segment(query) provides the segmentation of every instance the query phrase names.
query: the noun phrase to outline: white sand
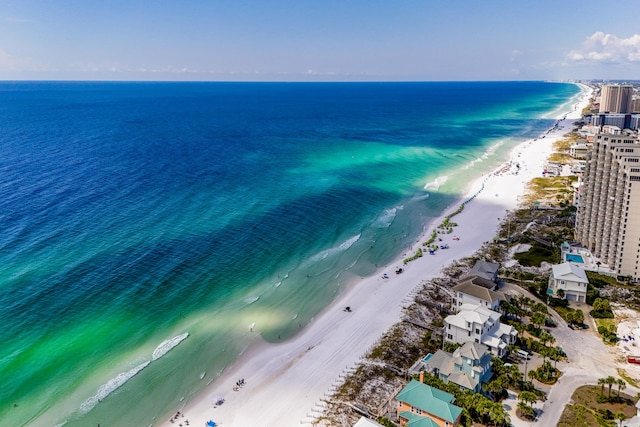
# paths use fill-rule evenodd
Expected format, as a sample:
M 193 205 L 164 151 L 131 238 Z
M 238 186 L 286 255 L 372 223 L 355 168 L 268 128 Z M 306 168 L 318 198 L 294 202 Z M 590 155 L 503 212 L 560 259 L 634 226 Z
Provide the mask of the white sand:
M 310 421 L 319 414 L 322 399 L 329 395 L 332 385 L 339 384 L 341 375 L 346 369 L 354 367 L 381 335 L 400 319 L 402 309 L 410 303 L 409 293 L 423 281 L 439 275 L 441 268 L 455 260 L 471 255 L 486 241 L 490 241 L 506 211 L 517 207 L 519 195 L 523 193 L 526 183 L 541 174 L 545 160 L 552 151 L 552 143 L 570 130 L 574 121 L 588 102 L 588 96 L 584 96 L 579 104 L 555 130 L 547 134 L 545 138 L 523 143 L 512 151 L 512 162 L 520 164 L 519 174 L 514 174 L 515 166 L 508 172 L 486 175 L 471 185 L 468 197 L 477 192 L 484 181 L 485 187 L 454 221 L 458 224 L 453 233 L 442 238 L 451 248 L 439 251 L 434 256 L 426 255 L 408 264 L 403 274 L 395 275 L 395 267 L 402 265 L 401 259 L 373 277 L 363 279 L 354 284 L 309 324 L 299 335 L 284 343 L 257 345 L 249 351 L 209 387 L 189 401 L 180 411 L 185 415 L 171 424 L 168 419 L 159 421 L 157 425 L 170 427 L 180 424 L 201 427 L 210 419 L 224 426 L 244 427 L 265 426 L 292 426 L 311 425 Z M 414 253 L 443 219 L 439 218 L 433 223 L 405 256 Z M 233 391 L 234 383 L 244 377 L 246 384 L 238 391 Z M 219 396 L 224 397 L 226 403 L 214 409 L 214 400 Z M 348 304 L 354 311 L 348 314 L 341 309 Z M 455 210 L 460 204 L 455 204 L 445 215 Z M 382 279 L 381 275 L 386 272 L 390 279 Z

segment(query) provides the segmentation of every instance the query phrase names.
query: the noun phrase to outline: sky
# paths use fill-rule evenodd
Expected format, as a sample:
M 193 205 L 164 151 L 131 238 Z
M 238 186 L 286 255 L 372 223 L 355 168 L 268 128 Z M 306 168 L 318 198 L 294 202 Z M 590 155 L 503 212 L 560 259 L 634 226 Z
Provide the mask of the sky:
M 0 0 L 0 80 L 287 81 L 443 81 L 514 80 L 640 80 L 640 28 L 637 17 L 637 0 L 540 0 L 533 2 L 514 0 L 246 0 Z

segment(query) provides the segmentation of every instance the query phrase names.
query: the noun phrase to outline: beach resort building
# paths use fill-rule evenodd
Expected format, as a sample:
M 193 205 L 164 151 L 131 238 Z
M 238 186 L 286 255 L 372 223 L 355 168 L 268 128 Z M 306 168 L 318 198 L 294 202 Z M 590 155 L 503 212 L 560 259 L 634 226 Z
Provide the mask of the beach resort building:
M 582 118 L 585 124 L 599 128 L 603 126 L 614 126 L 623 129 L 639 130 L 640 126 L 640 114 L 587 114 Z
M 576 226 L 576 239 L 589 249 L 594 256 L 607 265 L 619 276 L 628 276 L 635 280 L 640 280 L 640 145 L 637 134 L 628 130 L 622 131 L 612 128 L 603 128 L 602 132 L 596 135 L 593 145 L 589 152 L 581 189 L 580 202 L 577 213 Z
M 549 295 L 559 298 L 558 291 L 563 290 L 563 299 L 580 302 L 586 302 L 587 289 L 589 281 L 584 270 L 571 262 L 567 262 L 557 265 L 553 265 L 551 274 L 549 278 L 548 289 Z
M 455 293 L 453 310 L 458 312 L 458 308 L 465 304 L 474 305 L 479 305 L 496 311 L 499 309 L 500 301 L 506 299 L 505 294 L 499 291 L 495 291 L 484 286 L 473 284 L 473 278 L 469 278 L 469 280 L 464 280 L 452 288 Z
M 401 426 L 414 427 L 455 427 L 459 425 L 462 409 L 453 404 L 454 396 L 445 392 L 427 385 L 415 380 L 411 380 L 411 382 L 400 391 L 396 397 L 398 404 L 398 416 Z
M 633 85 L 623 85 L 613 84 L 611 85 L 603 85 L 601 90 L 599 113 L 632 113 Z
M 433 354 L 430 354 L 420 361 L 421 369 L 438 377 L 446 383 L 452 382 L 462 389 L 470 390 L 474 392 L 480 392 L 482 383 L 488 382 L 492 374 L 491 365 L 492 356 L 484 345 L 473 342 L 467 342 L 451 353 L 440 350 Z
M 517 336 L 517 332 L 514 327 L 500 322 L 500 313 L 479 305 L 467 304 L 458 307 L 458 313 L 446 317 L 444 321 L 444 342 L 462 343 L 473 342 L 485 345 L 494 356 L 501 357 L 505 357 L 508 344 L 515 343 Z

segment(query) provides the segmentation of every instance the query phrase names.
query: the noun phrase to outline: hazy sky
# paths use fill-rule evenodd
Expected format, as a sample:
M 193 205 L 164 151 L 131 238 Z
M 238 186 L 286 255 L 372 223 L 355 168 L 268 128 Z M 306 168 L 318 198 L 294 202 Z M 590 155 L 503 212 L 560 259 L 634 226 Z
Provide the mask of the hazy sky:
M 397 0 L 263 0 L 259 1 L 173 0 L 0 0 L 0 79 L 155 80 L 347 81 L 434 80 L 640 79 L 640 30 L 637 0 L 540 0 L 536 1 L 504 0 L 413 1 Z

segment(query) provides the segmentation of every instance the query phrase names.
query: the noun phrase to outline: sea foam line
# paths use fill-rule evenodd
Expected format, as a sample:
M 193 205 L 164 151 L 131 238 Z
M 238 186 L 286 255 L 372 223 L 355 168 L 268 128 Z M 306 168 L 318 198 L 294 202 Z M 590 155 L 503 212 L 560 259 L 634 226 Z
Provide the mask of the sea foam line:
M 361 234 L 356 234 L 358 235 L 353 236 L 342 243 L 339 246 L 327 249 L 311 257 L 309 261 L 314 262 L 326 259 L 328 257 L 333 254 L 344 251 L 348 249 L 360 239 Z
M 152 357 L 152 361 L 154 361 L 165 355 L 167 353 L 172 349 L 178 345 L 185 339 L 189 336 L 189 332 L 187 332 L 162 342 L 153 352 Z
M 119 374 L 106 383 L 99 387 L 95 395 L 89 398 L 80 405 L 80 412 L 86 413 L 92 410 L 97 404 L 123 385 L 145 368 L 152 362 L 163 356 L 178 345 L 190 335 L 187 332 L 162 342 L 152 353 L 152 359 L 141 364 L 128 371 Z
M 120 387 L 150 364 L 150 360 L 126 372 L 121 373 L 98 388 L 97 393 L 81 404 L 80 408 L 81 412 L 86 413 L 95 407 L 98 403 Z
M 428 190 L 435 191 L 439 190 L 440 186 L 447 182 L 448 178 L 448 176 L 440 176 L 433 181 L 429 183 L 428 183 L 424 186 L 424 190 Z
M 397 211 L 398 209 L 394 207 L 394 208 L 385 209 L 374 221 L 373 225 L 378 228 L 388 228 L 396 217 Z

